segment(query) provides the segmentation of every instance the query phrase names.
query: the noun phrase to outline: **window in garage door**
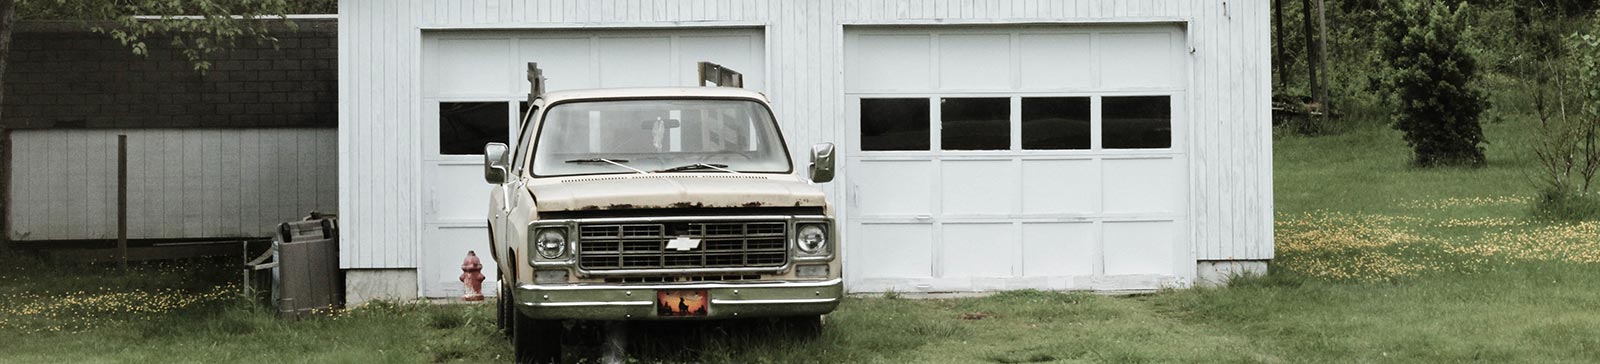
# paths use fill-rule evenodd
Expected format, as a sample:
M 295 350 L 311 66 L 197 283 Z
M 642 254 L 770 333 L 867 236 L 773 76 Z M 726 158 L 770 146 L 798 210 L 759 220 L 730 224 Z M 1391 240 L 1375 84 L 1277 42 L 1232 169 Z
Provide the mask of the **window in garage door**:
M 481 154 L 485 144 L 493 142 L 507 143 L 509 131 L 507 108 L 507 102 L 441 102 L 439 106 L 439 155 L 474 155 Z
M 1172 107 L 1170 95 L 1142 95 L 1138 96 L 1070 96 L 1014 97 L 1021 102 L 1013 103 L 1012 98 L 996 97 L 874 98 L 860 98 L 860 143 L 862 151 L 931 151 L 931 128 L 939 128 L 940 149 L 948 151 L 1061 150 L 1092 150 L 1093 131 L 1098 129 L 1103 149 L 1164 149 L 1172 147 Z M 1020 146 L 1012 143 L 1011 114 L 1020 114 Z M 935 101 L 939 107 L 939 120 L 933 120 L 931 106 Z M 1100 103 L 1099 118 L 1093 117 L 1095 101 Z

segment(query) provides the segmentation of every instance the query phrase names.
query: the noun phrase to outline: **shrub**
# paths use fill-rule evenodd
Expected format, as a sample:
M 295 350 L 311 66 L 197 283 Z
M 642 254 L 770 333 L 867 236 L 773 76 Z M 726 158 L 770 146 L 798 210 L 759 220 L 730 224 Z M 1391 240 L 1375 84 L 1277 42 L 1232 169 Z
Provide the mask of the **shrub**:
M 1438 0 L 1388 0 L 1378 23 L 1377 46 L 1383 70 L 1378 72 L 1375 80 L 1395 107 L 1391 114 L 1395 128 L 1404 132 L 1406 142 L 1413 148 L 1415 164 L 1425 167 L 1455 165 L 1482 166 L 1485 162 L 1483 150 L 1479 145 L 1485 140 L 1478 120 L 1488 104 L 1485 95 L 1474 84 L 1478 77 L 1477 61 L 1468 48 L 1469 30 L 1466 4 L 1451 6 Z
M 1600 169 L 1600 16 L 1596 24 L 1590 24 L 1588 31 L 1571 34 L 1564 39 L 1565 52 L 1546 61 L 1545 75 L 1537 85 L 1535 93 L 1535 110 L 1539 122 L 1536 126 L 1536 140 L 1533 147 L 1538 166 L 1535 179 L 1541 196 L 1536 206 L 1537 213 L 1547 217 L 1570 219 L 1600 216 L 1600 201 L 1596 201 L 1596 176 Z

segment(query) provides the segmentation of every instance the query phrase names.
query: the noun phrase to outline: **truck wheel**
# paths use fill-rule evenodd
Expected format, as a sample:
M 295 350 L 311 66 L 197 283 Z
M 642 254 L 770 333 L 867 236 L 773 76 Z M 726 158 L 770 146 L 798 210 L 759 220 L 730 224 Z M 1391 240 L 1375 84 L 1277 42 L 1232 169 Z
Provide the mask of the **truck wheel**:
M 511 339 L 514 351 L 515 362 L 519 364 L 542 364 L 559 363 L 561 358 L 561 339 L 559 335 L 561 328 L 560 322 L 552 320 L 536 320 L 529 318 L 517 311 L 511 309 Z
M 497 320 L 496 325 L 497 330 L 501 333 L 509 336 L 510 332 L 509 326 L 510 316 L 514 311 L 514 304 L 509 296 L 512 294 L 508 282 L 502 279 L 500 282 L 500 287 L 496 297 L 497 309 L 496 316 Z
M 823 322 L 821 314 L 811 316 L 800 316 L 786 317 L 779 319 L 779 324 L 794 337 L 803 340 L 808 341 L 813 340 L 821 336 L 823 328 Z

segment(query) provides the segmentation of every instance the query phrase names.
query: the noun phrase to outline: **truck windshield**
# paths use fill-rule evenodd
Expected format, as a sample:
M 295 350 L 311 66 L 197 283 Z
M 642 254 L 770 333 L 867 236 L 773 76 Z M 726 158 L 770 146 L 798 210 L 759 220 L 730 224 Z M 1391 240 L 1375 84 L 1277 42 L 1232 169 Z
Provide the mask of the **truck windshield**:
M 536 176 L 553 176 L 664 171 L 702 173 L 754 172 L 759 173 L 789 173 L 791 164 L 770 113 L 762 103 L 746 100 L 692 99 L 653 99 L 576 102 L 561 103 L 549 109 L 541 122 L 532 169 Z

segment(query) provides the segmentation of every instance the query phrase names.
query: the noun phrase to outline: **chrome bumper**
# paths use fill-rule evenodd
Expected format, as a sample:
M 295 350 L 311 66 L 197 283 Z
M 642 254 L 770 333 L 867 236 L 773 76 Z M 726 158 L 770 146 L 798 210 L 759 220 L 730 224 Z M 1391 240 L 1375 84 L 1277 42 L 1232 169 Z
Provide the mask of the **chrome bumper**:
M 523 314 L 536 319 L 631 320 L 716 319 L 812 315 L 824 314 L 834 310 L 843 296 L 842 278 L 825 281 L 802 281 L 727 283 L 661 284 L 640 284 L 546 285 L 520 284 L 515 288 L 514 298 Z M 710 303 L 706 316 L 689 318 L 679 317 L 657 317 L 655 299 L 657 290 L 706 290 Z

